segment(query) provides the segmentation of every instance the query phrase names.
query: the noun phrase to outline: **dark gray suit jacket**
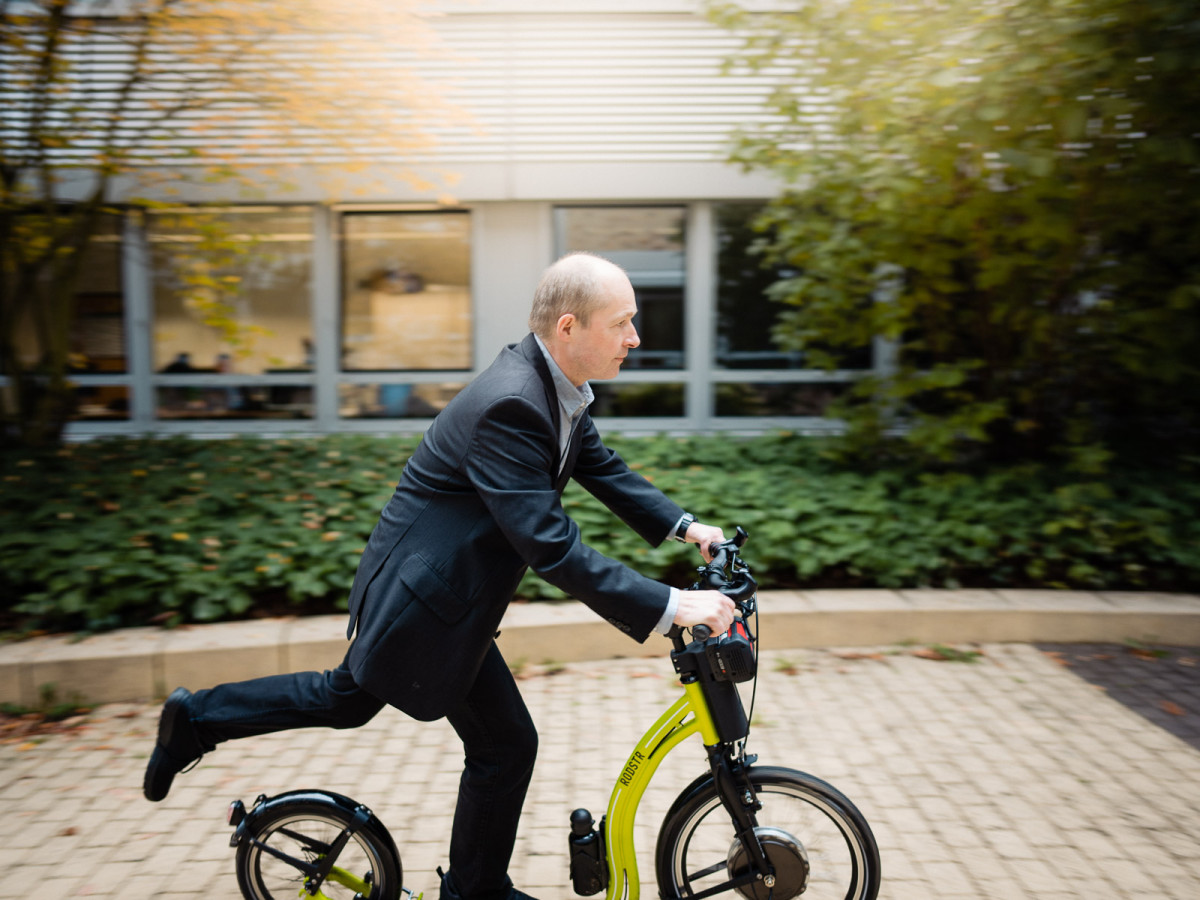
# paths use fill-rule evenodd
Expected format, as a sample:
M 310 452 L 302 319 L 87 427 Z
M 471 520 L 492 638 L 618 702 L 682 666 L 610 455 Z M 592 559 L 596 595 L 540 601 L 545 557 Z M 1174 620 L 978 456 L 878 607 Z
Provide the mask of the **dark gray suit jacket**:
M 667 607 L 670 589 L 587 547 L 560 503 L 562 489 L 572 476 L 653 546 L 662 542 L 683 511 L 605 446 L 586 411 L 572 436 L 560 474 L 559 431 L 560 408 L 548 365 L 532 334 L 505 348 L 493 364 L 453 399 L 430 426 L 408 463 L 365 548 L 351 591 L 348 637 L 358 630 L 347 659 L 359 686 L 418 719 L 440 718 L 465 697 L 523 573 L 529 567 L 641 643 L 650 634 Z

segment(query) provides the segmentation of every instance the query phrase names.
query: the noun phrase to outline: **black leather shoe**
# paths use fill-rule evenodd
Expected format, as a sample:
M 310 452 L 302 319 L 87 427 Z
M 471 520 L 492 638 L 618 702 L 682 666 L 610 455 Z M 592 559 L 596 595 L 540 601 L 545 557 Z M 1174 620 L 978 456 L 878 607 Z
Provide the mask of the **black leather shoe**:
M 462 900 L 461 896 L 456 889 L 447 874 L 439 865 L 436 870 L 440 880 L 440 889 L 439 900 Z
M 160 719 L 156 745 L 150 759 L 144 776 L 143 793 L 148 800 L 156 802 L 166 798 L 175 775 L 200 759 L 203 753 L 189 716 L 189 701 L 192 693 L 183 687 L 175 689 L 164 703 Z
M 438 866 L 437 871 L 441 879 L 440 895 L 439 900 L 464 900 L 449 876 Z M 536 899 L 512 887 L 504 900 L 534 900 Z

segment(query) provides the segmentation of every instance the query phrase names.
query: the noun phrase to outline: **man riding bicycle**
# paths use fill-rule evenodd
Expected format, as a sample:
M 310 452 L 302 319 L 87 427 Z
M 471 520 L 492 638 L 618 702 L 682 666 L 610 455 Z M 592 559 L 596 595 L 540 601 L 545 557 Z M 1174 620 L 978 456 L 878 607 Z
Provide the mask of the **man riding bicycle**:
M 586 408 L 593 398 L 588 380 L 615 378 L 627 353 L 641 342 L 632 321 L 637 309 L 632 284 L 619 266 L 580 252 L 563 257 L 545 272 L 535 292 L 528 337 L 500 352 L 499 357 L 439 413 L 412 456 L 363 553 L 350 594 L 349 651 L 337 669 L 272 676 L 191 692 L 179 687 L 164 704 L 156 746 L 146 771 L 144 793 L 150 801 L 165 798 L 175 775 L 223 740 L 305 726 L 356 727 L 372 717 L 387 703 L 422 721 L 446 717 L 463 741 L 466 756 L 441 894 L 447 900 L 518 900 L 527 896 L 514 888 L 507 870 L 536 753 L 537 732 L 493 637 L 526 568 L 583 602 L 638 642 L 673 625 L 705 624 L 718 634 L 731 626 L 734 603 L 717 591 L 682 591 L 651 580 L 587 547 L 561 505 L 561 493 L 572 476 L 653 546 L 669 538 L 707 546 L 725 540 L 721 529 L 698 522 L 604 446 Z

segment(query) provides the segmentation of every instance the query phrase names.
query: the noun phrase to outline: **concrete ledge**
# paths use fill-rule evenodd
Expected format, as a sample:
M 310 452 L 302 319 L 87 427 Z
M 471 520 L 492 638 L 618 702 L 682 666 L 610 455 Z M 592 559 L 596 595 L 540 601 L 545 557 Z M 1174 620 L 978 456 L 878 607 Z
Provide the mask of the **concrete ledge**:
M 1200 597 L 1194 595 L 1127 592 L 941 590 L 764 591 L 760 596 L 759 635 L 762 647 L 773 650 L 825 647 L 877 646 L 900 643 L 1121 642 L 1129 639 L 1182 646 L 1200 646 Z M 0 701 L 36 708 L 50 690 L 59 701 L 76 699 L 94 702 L 133 701 L 160 698 L 178 684 L 194 689 L 217 683 L 299 670 L 321 670 L 337 666 L 346 652 L 345 615 L 304 618 L 283 618 L 164 629 L 134 628 L 79 639 L 54 635 L 0 646 Z M 513 604 L 506 615 L 498 643 L 512 666 L 606 658 L 664 656 L 667 646 L 654 636 L 642 645 L 633 642 L 576 602 Z

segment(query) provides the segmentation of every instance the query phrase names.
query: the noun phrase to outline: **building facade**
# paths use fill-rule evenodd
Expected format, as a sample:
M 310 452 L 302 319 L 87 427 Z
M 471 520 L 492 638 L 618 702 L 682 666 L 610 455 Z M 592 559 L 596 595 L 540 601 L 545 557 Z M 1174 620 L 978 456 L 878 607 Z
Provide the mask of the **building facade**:
M 880 352 L 850 360 L 841 372 L 806 368 L 803 352 L 781 349 L 770 331 L 781 311 L 762 294 L 770 279 L 749 252 L 751 216 L 780 186 L 727 163 L 734 129 L 763 115 L 762 100 L 775 87 L 768 74 L 721 70 L 740 39 L 707 21 L 690 0 L 539 2 L 444 2 L 433 24 L 444 46 L 436 57 L 416 61 L 474 120 L 470 127 L 445 130 L 425 165 L 447 173 L 446 186 L 421 190 L 380 164 L 335 195 L 306 178 L 302 159 L 290 172 L 287 190 L 265 187 L 252 203 L 214 204 L 216 186 L 183 185 L 160 207 L 115 213 L 92 245 L 72 339 L 80 406 L 67 434 L 75 438 L 114 433 L 292 433 L 417 431 L 507 343 L 522 338 L 534 286 L 544 268 L 565 251 L 588 249 L 626 268 L 638 294 L 641 343 L 616 381 L 596 385 L 595 415 L 602 428 L 629 432 L 826 431 L 825 405 L 859 373 L 879 363 Z

